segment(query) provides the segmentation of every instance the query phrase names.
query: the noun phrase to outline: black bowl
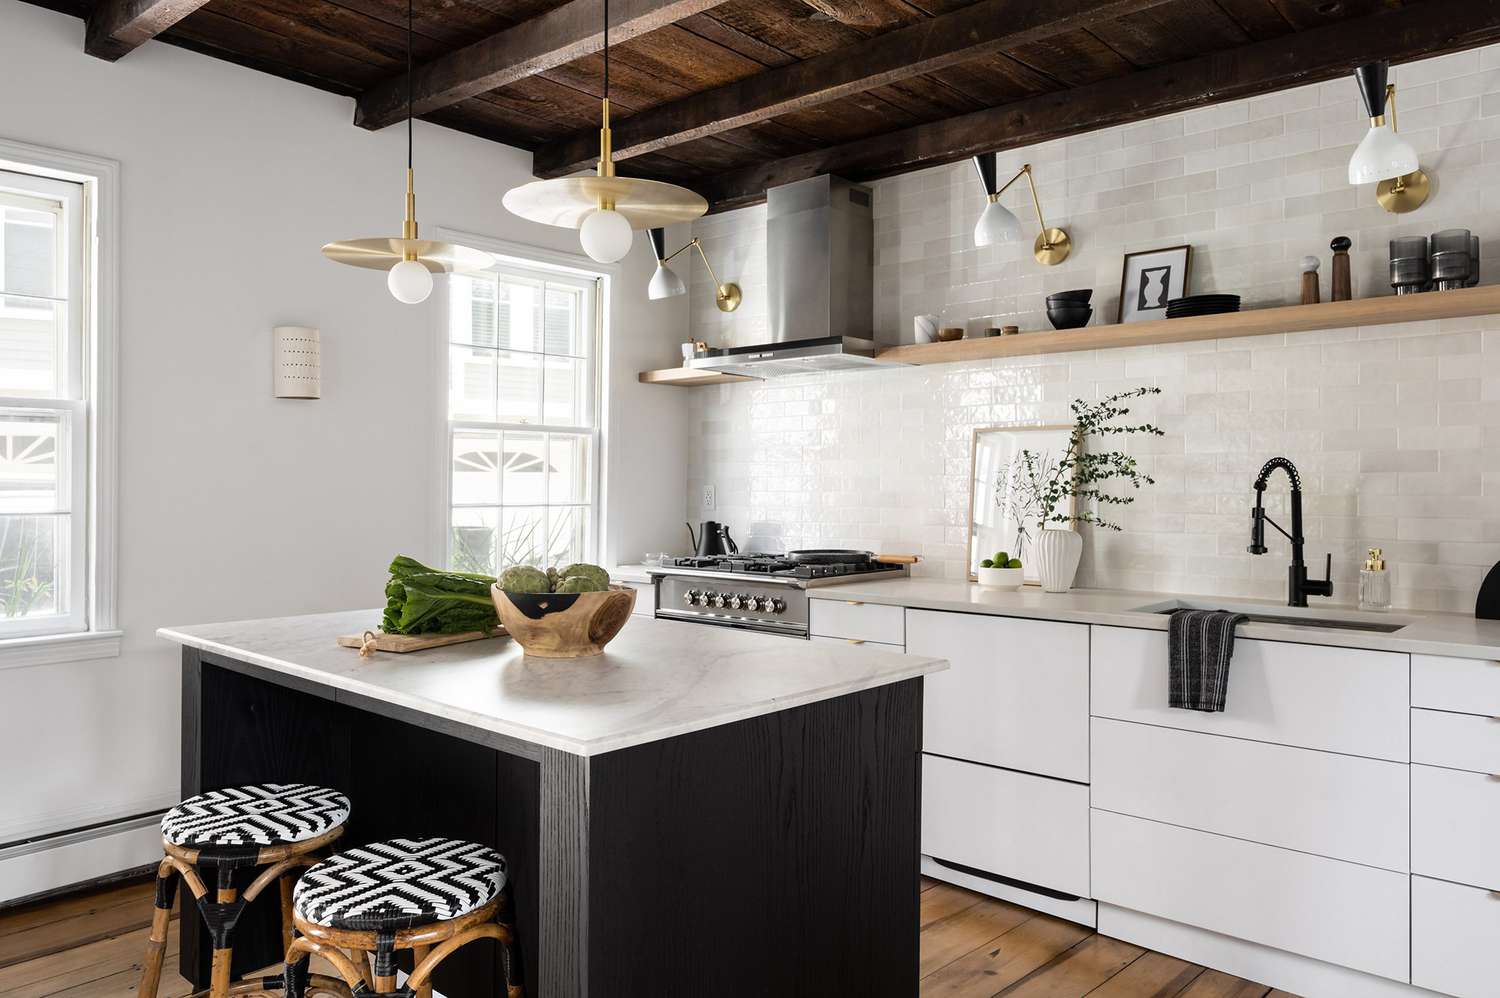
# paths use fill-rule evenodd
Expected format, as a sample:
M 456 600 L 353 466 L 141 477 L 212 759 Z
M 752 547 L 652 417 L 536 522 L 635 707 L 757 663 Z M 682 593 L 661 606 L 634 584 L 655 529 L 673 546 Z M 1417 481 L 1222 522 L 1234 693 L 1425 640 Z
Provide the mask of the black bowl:
M 1057 292 L 1049 295 L 1045 299 L 1049 305 L 1056 303 L 1069 303 L 1086 304 L 1090 302 L 1092 294 L 1092 289 L 1082 289 Z
M 1047 311 L 1047 316 L 1054 328 L 1059 330 L 1083 327 L 1090 321 L 1093 310 L 1091 306 L 1085 305 L 1074 305 L 1072 306 L 1048 306 Z

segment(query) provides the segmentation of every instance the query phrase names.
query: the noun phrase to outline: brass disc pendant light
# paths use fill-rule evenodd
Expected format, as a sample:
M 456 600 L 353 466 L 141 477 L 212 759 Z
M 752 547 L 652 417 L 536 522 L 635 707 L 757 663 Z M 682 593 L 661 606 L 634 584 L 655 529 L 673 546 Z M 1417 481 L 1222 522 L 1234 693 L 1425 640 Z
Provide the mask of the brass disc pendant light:
M 670 183 L 616 176 L 612 156 L 609 97 L 609 0 L 603 0 L 604 23 L 602 125 L 600 136 L 600 156 L 596 175 L 536 181 L 509 190 L 502 199 L 506 209 L 525 219 L 544 224 L 579 229 L 582 248 L 591 259 L 603 263 L 613 263 L 624 257 L 630 248 L 634 230 L 654 228 L 693 220 L 707 212 L 707 200 L 690 190 Z
M 493 257 L 485 252 L 446 242 L 420 239 L 415 214 L 412 115 L 412 0 L 408 0 L 407 64 L 408 116 L 408 151 L 406 177 L 405 217 L 401 237 L 375 237 L 331 242 L 322 248 L 323 255 L 336 262 L 352 266 L 387 271 L 388 289 L 397 300 L 409 304 L 421 303 L 427 299 L 433 288 L 433 274 L 481 270 L 493 264 Z

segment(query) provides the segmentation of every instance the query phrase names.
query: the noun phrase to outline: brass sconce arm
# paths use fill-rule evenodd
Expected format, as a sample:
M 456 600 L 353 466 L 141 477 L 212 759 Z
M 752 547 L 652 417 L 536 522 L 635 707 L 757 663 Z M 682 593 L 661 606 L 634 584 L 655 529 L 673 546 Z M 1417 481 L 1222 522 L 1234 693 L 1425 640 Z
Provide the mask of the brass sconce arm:
M 1067 258 L 1071 250 L 1071 238 L 1064 229 L 1047 227 L 1043 214 L 1031 164 L 1025 164 L 1008 180 L 1002 186 L 994 187 L 995 175 L 995 154 L 991 153 L 975 157 L 981 180 L 986 188 L 988 203 L 998 204 L 1002 195 L 1024 176 L 1027 182 L 1039 230 L 1039 234 L 1034 243 L 1033 252 L 1038 262 L 1049 266 L 1059 264 Z
M 664 267 L 677 256 L 690 249 L 696 249 L 697 253 L 715 286 L 716 292 L 716 306 L 723 312 L 731 312 L 737 309 L 742 301 L 742 293 L 740 287 L 732 282 L 721 282 L 703 250 L 700 239 L 695 237 L 678 249 L 669 254 L 660 255 L 660 250 L 664 248 L 664 229 L 657 228 L 650 231 L 653 245 L 658 251 L 658 267 Z

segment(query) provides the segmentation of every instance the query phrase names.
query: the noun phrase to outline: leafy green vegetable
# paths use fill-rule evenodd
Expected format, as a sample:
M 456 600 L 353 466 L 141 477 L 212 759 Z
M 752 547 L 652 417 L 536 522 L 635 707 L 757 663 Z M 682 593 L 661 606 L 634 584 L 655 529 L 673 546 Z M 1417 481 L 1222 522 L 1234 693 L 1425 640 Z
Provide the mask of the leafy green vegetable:
M 381 626 L 383 632 L 400 634 L 455 633 L 474 630 L 487 630 L 499 626 L 489 588 L 497 580 L 484 574 L 446 571 L 430 568 L 406 556 L 397 556 L 389 566 L 390 578 L 385 589 L 387 604 Z

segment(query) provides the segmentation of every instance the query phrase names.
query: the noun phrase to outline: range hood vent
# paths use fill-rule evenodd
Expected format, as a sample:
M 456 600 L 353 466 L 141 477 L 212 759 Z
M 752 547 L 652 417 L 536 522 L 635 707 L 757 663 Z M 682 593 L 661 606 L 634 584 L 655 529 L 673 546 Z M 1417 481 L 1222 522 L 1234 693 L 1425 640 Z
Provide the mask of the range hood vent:
M 763 378 L 891 365 L 875 359 L 876 352 L 889 344 L 873 337 L 873 255 L 874 231 L 871 190 L 828 174 L 767 190 L 767 274 L 771 342 L 716 350 L 691 362 L 691 367 Z

